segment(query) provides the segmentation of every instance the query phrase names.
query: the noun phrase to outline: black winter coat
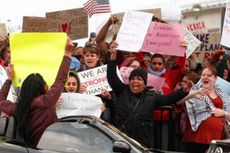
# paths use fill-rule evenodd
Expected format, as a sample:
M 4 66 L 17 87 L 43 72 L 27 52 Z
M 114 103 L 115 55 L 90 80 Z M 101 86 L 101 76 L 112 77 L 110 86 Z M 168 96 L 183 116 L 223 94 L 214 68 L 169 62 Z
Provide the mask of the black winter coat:
M 123 84 L 116 74 L 116 61 L 109 61 L 107 67 L 107 78 L 110 85 L 116 95 L 116 100 L 114 106 L 115 110 L 114 125 L 123 132 L 127 134 L 127 135 L 148 147 L 154 147 L 153 132 L 153 116 L 152 116 L 154 109 L 160 106 L 164 106 L 171 105 L 178 101 L 188 94 L 181 89 L 169 95 L 165 96 L 166 95 L 161 95 L 153 91 L 144 90 L 140 95 L 134 95 L 130 90 L 128 85 Z

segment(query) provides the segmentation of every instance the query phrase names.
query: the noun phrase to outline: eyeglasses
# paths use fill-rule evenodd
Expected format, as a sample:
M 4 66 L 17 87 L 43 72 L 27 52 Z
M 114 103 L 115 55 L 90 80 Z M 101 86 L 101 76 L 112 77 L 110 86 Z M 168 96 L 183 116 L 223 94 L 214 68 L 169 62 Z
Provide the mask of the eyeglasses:
M 159 62 L 152 62 L 152 65 L 159 65 L 160 66 L 164 64 L 160 62 Z

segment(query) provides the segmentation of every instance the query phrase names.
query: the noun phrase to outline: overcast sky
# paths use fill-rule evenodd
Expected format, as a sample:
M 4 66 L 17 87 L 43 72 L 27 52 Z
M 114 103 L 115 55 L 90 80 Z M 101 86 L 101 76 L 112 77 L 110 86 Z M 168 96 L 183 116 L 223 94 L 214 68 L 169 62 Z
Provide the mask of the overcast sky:
M 45 13 L 48 12 L 62 10 L 76 8 L 83 7 L 83 4 L 88 0 L 0 0 L 0 22 L 4 22 L 8 20 L 11 20 L 11 22 L 17 22 L 22 20 L 22 16 L 45 16 Z M 171 0 L 110 0 L 111 8 L 112 8 L 112 12 L 120 12 L 129 9 L 136 9 L 140 8 L 145 7 L 151 4 L 151 5 L 155 4 L 164 3 Z
M 83 4 L 88 1 L 86 0 L 0 0 L 0 23 L 2 22 L 6 23 L 9 27 L 13 27 L 17 32 L 17 28 L 21 28 L 22 24 L 22 20 L 23 16 L 36 16 L 45 17 L 45 12 L 50 12 L 70 9 L 83 7 Z M 222 0 L 168 0 L 108 0 L 110 1 L 110 5 L 113 13 L 121 12 L 127 10 L 134 10 L 159 8 L 159 6 L 173 5 L 173 6 L 177 5 L 178 6 L 183 3 L 183 4 L 195 2 L 195 3 L 209 1 L 224 1 Z M 103 25 L 105 21 L 109 18 L 110 14 L 102 14 L 100 15 L 96 15 L 89 19 L 89 31 L 93 31 L 98 30 L 96 29 L 101 26 L 98 25 Z

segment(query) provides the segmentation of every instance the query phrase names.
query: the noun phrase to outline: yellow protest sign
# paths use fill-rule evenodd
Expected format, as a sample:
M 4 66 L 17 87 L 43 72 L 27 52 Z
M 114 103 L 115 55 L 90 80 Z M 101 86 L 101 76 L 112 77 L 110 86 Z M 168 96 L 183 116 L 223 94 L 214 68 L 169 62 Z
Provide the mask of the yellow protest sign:
M 11 62 L 14 66 L 15 74 L 14 80 L 15 86 L 20 87 L 22 83 L 27 76 L 32 73 L 39 73 L 42 75 L 49 86 L 53 83 L 55 79 L 62 59 L 64 54 L 65 45 L 67 40 L 67 36 L 66 33 L 60 33 L 19 33 L 11 34 L 10 37 Z

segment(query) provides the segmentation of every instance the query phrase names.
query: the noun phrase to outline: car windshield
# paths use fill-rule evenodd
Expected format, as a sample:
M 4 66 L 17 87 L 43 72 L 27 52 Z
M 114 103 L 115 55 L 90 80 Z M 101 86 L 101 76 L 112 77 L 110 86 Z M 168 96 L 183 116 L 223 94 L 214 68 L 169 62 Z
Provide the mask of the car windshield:
M 108 136 L 108 131 L 106 130 L 103 132 L 92 126 L 76 122 L 60 122 L 53 124 L 47 128 L 42 137 L 37 147 L 40 149 L 43 149 L 52 151 L 78 153 L 93 153 L 97 152 L 104 153 L 113 153 L 112 149 L 113 147 L 113 138 Z M 116 140 L 124 140 L 123 138 L 114 132 L 113 131 L 114 136 L 112 137 L 116 137 Z M 133 153 L 142 152 L 135 148 L 133 145 L 132 148 L 131 152 Z M 111 135 L 111 129 L 109 135 Z

